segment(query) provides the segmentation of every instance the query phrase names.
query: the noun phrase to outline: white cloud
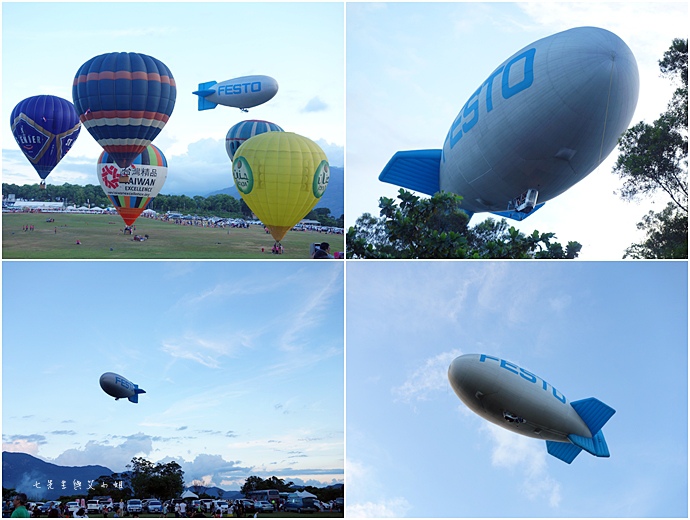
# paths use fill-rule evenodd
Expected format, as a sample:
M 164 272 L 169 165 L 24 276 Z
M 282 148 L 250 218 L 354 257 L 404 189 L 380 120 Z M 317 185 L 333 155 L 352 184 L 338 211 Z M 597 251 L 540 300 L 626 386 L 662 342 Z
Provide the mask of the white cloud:
M 379 517 L 396 518 L 404 517 L 411 507 L 407 499 L 403 497 L 387 497 L 381 486 L 381 480 L 376 476 L 373 468 L 355 460 L 348 459 L 346 464 L 348 489 L 347 493 L 346 514 L 347 518 L 375 518 Z M 368 497 L 375 496 L 375 501 Z
M 549 473 L 546 459 L 547 453 L 544 443 L 534 439 L 518 435 L 490 423 L 484 423 L 481 427 L 481 431 L 488 434 L 493 443 L 492 458 L 492 465 L 502 468 L 521 471 L 523 475 L 522 487 L 526 496 L 531 500 L 547 500 L 551 507 L 558 508 L 561 501 L 561 485 Z
M 328 109 L 328 104 L 323 101 L 317 96 L 309 100 L 306 105 L 302 110 L 302 112 L 317 112 L 324 111 Z
M 193 361 L 210 368 L 220 368 L 222 358 L 235 356 L 242 348 L 252 348 L 256 334 L 236 330 L 231 336 L 226 337 L 219 341 L 192 334 L 187 334 L 180 338 L 164 341 L 161 350 L 173 358 Z
M 406 513 L 410 508 L 409 502 L 405 498 L 400 497 L 390 500 L 383 500 L 379 502 L 370 502 L 350 504 L 346 505 L 347 518 L 397 518 L 404 517 Z
M 455 349 L 450 351 L 441 353 L 433 357 L 429 358 L 417 369 L 411 374 L 401 386 L 393 388 L 392 393 L 405 402 L 427 400 L 431 394 L 448 389 L 448 377 L 447 379 L 448 368 L 453 359 L 463 354 L 460 349 Z
M 95 459 L 102 465 L 116 472 L 124 471 L 126 465 L 130 463 L 133 457 L 142 456 L 147 457 L 152 451 L 152 437 L 142 433 L 138 433 L 127 437 L 123 443 L 116 445 L 110 445 L 107 441 L 103 443 L 94 441 L 89 441 L 81 448 L 68 449 L 51 461 L 55 464 L 65 466 L 80 466 L 91 465 Z

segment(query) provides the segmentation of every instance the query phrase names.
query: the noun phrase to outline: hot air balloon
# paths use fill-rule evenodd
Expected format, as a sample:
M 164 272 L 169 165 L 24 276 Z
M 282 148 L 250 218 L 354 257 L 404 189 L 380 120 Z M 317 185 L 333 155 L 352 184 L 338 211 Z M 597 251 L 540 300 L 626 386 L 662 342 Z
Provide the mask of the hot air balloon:
M 226 150 L 231 162 L 235 153 L 240 146 L 249 138 L 266 132 L 283 132 L 284 130 L 279 126 L 271 122 L 259 120 L 246 120 L 238 123 L 231 127 L 226 136 Z
M 73 95 L 74 103 L 82 123 L 108 154 L 112 156 L 120 168 L 127 168 L 138 155 L 151 143 L 168 121 L 174 107 L 176 96 L 175 80 L 167 66 L 155 58 L 137 53 L 115 52 L 94 57 L 80 67 L 73 82 Z
M 73 104 L 62 98 L 50 95 L 39 95 L 25 99 L 16 105 L 11 114 L 11 129 L 17 143 L 24 154 L 34 167 L 42 180 L 40 186 L 45 189 L 45 179 L 70 149 L 78 137 L 81 126 L 78 115 Z
M 160 149 L 150 144 L 140 155 L 135 158 L 130 167 L 123 169 L 119 168 L 111 154 L 104 151 L 98 159 L 97 174 L 102 188 L 113 204 L 127 226 L 131 226 L 148 204 L 160 191 L 165 182 L 167 175 L 167 161 Z M 120 182 L 124 178 L 129 178 L 127 183 Z
M 308 138 L 289 132 L 267 132 L 248 139 L 236 152 L 233 161 L 233 179 L 245 202 L 267 227 L 277 242 L 314 207 L 325 191 L 330 177 L 329 163 L 325 154 L 319 146 Z

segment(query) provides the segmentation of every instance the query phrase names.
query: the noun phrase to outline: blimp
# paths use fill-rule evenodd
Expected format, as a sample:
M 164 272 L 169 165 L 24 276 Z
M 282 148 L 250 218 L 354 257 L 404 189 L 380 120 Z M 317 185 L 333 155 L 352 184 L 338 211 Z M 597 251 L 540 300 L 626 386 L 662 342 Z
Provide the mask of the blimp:
M 546 441 L 547 453 L 569 464 L 584 450 L 597 457 L 609 457 L 610 453 L 601 428 L 615 413 L 614 409 L 595 398 L 588 398 L 571 402 L 559 390 L 542 378 L 518 365 L 497 357 L 484 354 L 468 354 L 455 358 L 450 365 L 448 373 L 449 382 L 455 393 L 468 408 L 490 422 L 521 435 Z
M 142 389 L 122 376 L 111 372 L 107 372 L 102 374 L 99 381 L 100 385 L 104 392 L 118 400 L 122 398 L 126 398 L 133 403 L 138 403 L 138 395 L 146 392 Z
M 278 83 L 274 78 L 263 75 L 253 75 L 236 78 L 218 83 L 214 81 L 199 84 L 199 90 L 192 92 L 198 96 L 198 111 L 213 109 L 219 104 L 226 106 L 238 108 L 245 112 L 250 108 L 263 104 L 273 98 L 278 90 Z
M 442 149 L 401 151 L 392 157 L 379 176 L 381 181 L 430 195 L 442 190 L 463 196 L 461 207 L 468 213 L 489 212 L 516 220 L 522 220 L 590 174 L 616 147 L 618 139 L 631 122 L 639 95 L 639 75 L 635 57 L 623 40 L 608 30 L 594 27 L 578 27 L 555 34 L 531 43 L 505 60 L 471 94 L 450 126 Z M 582 212 L 591 210 L 587 201 L 582 200 Z

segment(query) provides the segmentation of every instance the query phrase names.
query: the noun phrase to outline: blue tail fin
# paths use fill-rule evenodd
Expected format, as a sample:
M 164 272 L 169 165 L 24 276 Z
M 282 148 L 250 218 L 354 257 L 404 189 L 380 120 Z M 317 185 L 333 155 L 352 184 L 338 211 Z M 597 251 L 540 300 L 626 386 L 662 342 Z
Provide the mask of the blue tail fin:
M 379 176 L 379 180 L 429 195 L 433 195 L 440 191 L 439 178 L 440 165 L 442 150 L 414 150 L 412 151 L 399 151 L 392 157 Z
M 589 398 L 569 403 L 583 420 L 592 434 L 591 438 L 573 434 L 567 435 L 570 443 L 546 441 L 548 453 L 568 463 L 572 462 L 582 449 L 597 457 L 609 457 L 610 453 L 605 439 L 601 429 L 611 417 L 615 414 L 615 410 L 602 402 L 594 398 Z
M 607 444 L 602 431 L 600 429 L 592 438 L 584 437 L 573 434 L 569 435 L 568 439 L 575 445 L 598 457 L 609 457 L 610 455 Z
M 592 434 L 595 435 L 615 413 L 615 410 L 602 402 L 594 398 L 589 398 L 569 403 L 571 405 L 586 424 Z
M 138 388 L 138 385 L 134 385 L 134 389 L 135 393 L 134 395 L 129 397 L 128 400 L 133 403 L 138 403 L 138 395 L 142 393 L 146 393 L 145 390 L 141 389 Z
M 580 447 L 568 442 L 564 442 L 546 441 L 547 447 L 547 452 L 551 455 L 569 464 L 574 460 L 581 451 Z
M 205 99 L 205 97 L 215 92 L 209 88 L 217 84 L 216 80 L 211 82 L 201 83 L 199 85 L 199 90 L 192 93 L 199 96 L 198 103 L 198 109 L 199 111 L 211 109 L 215 108 L 218 104 L 212 102 Z

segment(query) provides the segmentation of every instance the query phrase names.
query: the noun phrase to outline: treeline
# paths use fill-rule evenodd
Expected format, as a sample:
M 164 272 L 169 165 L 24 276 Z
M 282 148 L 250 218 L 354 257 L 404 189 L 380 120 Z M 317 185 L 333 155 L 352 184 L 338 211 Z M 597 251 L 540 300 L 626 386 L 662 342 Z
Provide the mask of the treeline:
M 173 212 L 203 216 L 215 216 L 225 218 L 244 218 L 249 220 L 252 216 L 252 212 L 243 200 L 224 194 L 218 194 L 207 197 L 199 196 L 190 197 L 185 195 L 168 195 L 158 194 L 148 207 L 159 213 Z M 83 186 L 66 183 L 62 185 L 47 185 L 45 189 L 41 189 L 38 184 L 26 185 L 21 185 L 2 183 L 2 190 L 3 198 L 10 194 L 14 194 L 19 199 L 47 202 L 64 202 L 68 205 L 98 207 L 104 208 L 113 205 L 100 186 L 94 185 L 87 185 Z M 344 215 L 337 218 L 330 214 L 329 208 L 319 208 L 311 211 L 305 218 L 319 221 L 321 225 L 344 228 Z

